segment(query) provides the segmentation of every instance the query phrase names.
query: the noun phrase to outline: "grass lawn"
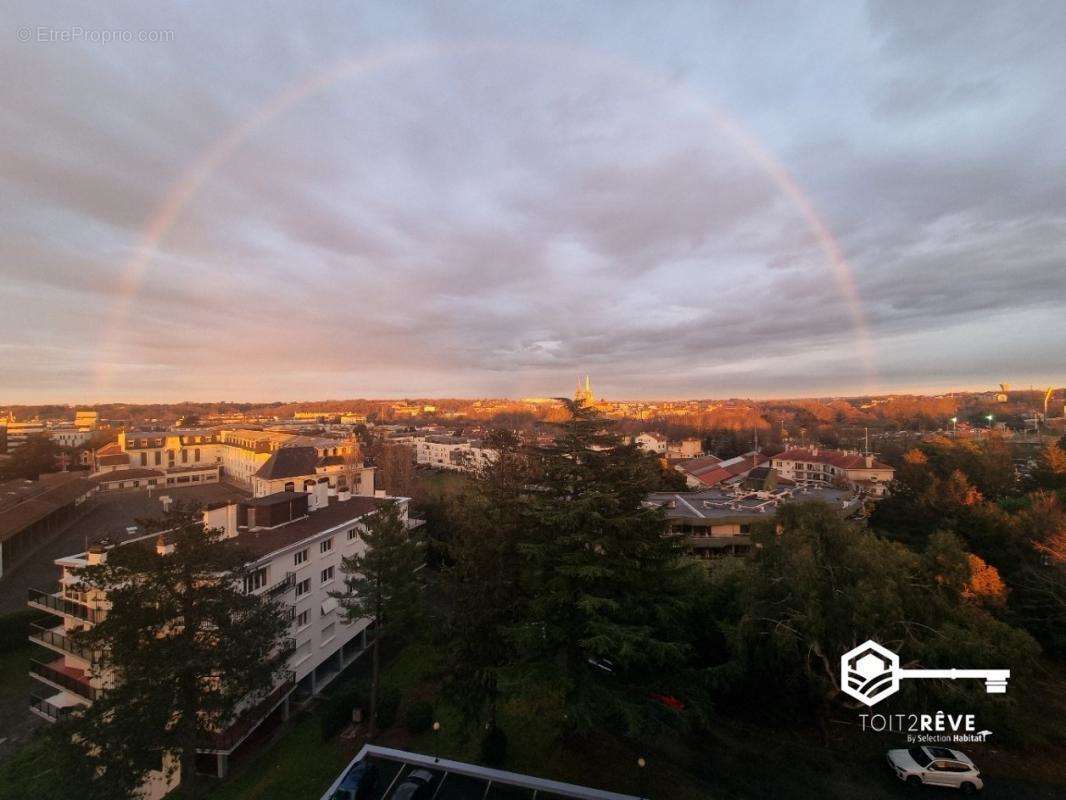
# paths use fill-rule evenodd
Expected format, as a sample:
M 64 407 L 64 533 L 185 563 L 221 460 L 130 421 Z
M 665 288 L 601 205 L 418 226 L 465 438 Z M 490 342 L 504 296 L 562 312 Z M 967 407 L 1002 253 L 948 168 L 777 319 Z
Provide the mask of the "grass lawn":
M 295 800 L 302 798 L 317 800 L 328 788 L 357 750 L 352 744 L 339 738 L 326 742 L 322 740 L 319 715 L 312 712 L 304 714 L 278 742 L 239 767 L 235 776 L 215 788 L 209 795 L 212 800 Z

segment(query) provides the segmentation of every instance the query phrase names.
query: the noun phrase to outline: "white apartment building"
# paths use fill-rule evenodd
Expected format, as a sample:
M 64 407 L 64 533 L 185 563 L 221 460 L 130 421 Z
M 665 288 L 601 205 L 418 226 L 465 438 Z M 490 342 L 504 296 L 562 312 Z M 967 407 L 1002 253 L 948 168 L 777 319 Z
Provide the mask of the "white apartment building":
M 62 428 L 54 428 L 49 431 L 49 438 L 57 444 L 63 447 L 78 447 L 84 444 L 90 440 L 93 434 L 91 430 L 74 427 L 66 427 Z
M 484 447 L 479 440 L 449 436 L 426 436 L 414 439 L 415 459 L 417 465 L 466 472 L 478 472 L 494 463 L 498 455 L 494 449 Z
M 643 432 L 634 437 L 634 443 L 643 450 L 660 455 L 665 455 L 667 451 L 668 441 L 666 436 L 656 432 Z
M 271 715 L 287 717 L 291 696 L 313 696 L 364 652 L 370 618 L 350 622 L 329 592 L 343 590 L 342 559 L 365 549 L 361 536 L 365 520 L 386 502 L 386 498 L 355 497 L 344 491 L 331 498 L 325 484 L 316 484 L 310 492 L 288 492 L 210 507 L 203 512 L 206 526 L 223 530 L 226 537 L 238 537 L 254 558 L 244 590 L 283 599 L 291 625 L 292 651 L 286 676 L 266 697 L 250 703 L 230 726 L 206 740 L 199 753 L 213 755 L 219 777 L 226 775 L 229 756 Z M 104 561 L 114 545 L 97 543 L 81 554 L 55 560 L 62 572 L 58 593 L 29 590 L 29 606 L 55 614 L 58 620 L 48 627 L 34 626 L 29 639 L 48 650 L 49 659 L 32 664 L 31 673 L 43 687 L 31 700 L 31 711 L 50 722 L 92 702 L 111 686 L 112 676 L 93 668 L 94 655 L 77 647 L 68 636 L 73 629 L 94 624 L 107 615 L 110 604 L 105 596 L 81 588 L 71 570 Z M 161 797 L 176 786 L 177 773 L 168 780 L 162 771 L 151 774 L 143 792 L 148 800 Z M 143 543 L 154 538 L 157 552 L 165 556 L 171 547 L 164 533 L 132 540 Z M 419 523 L 409 519 L 407 498 L 389 498 L 397 503 L 403 518 L 412 528 Z
M 782 477 L 802 485 L 824 485 L 841 484 L 863 489 L 875 496 L 881 496 L 885 493 L 887 486 L 894 478 L 894 468 L 878 460 L 872 455 L 813 447 L 789 449 L 772 457 L 771 466 Z
M 332 488 L 339 489 L 351 472 L 355 491 L 366 482 L 366 477 L 358 477 L 349 465 L 354 461 L 361 467 L 356 440 L 306 436 L 287 432 L 255 429 L 195 428 L 164 431 L 124 431 L 119 433 L 117 443 L 96 451 L 94 474 L 122 470 L 160 470 L 166 479 L 155 483 L 162 485 L 195 482 L 190 475 L 177 475 L 171 480 L 171 473 L 196 473 L 198 468 L 218 465 L 222 479 L 262 495 L 281 490 L 285 482 L 277 489 L 271 484 L 257 484 L 255 476 L 283 448 L 298 448 L 315 454 L 316 467 L 300 474 L 318 479 L 323 474 Z M 296 489 L 304 489 L 302 482 Z

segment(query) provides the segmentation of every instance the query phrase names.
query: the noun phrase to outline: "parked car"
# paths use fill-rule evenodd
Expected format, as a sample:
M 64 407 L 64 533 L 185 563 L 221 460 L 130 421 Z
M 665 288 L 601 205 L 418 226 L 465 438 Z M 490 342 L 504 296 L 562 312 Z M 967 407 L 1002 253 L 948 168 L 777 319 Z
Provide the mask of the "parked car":
M 978 770 L 970 758 L 960 751 L 942 747 L 928 746 L 916 746 L 906 749 L 890 750 L 887 755 L 888 762 L 898 777 L 911 786 L 927 785 L 958 788 L 965 794 L 971 794 L 983 789 L 983 783 Z
M 413 770 L 393 792 L 391 800 L 420 800 L 430 797 L 432 785 L 435 777 L 433 773 L 427 770 Z
M 363 800 L 371 795 L 378 782 L 378 766 L 367 758 L 357 763 L 347 772 L 330 800 Z

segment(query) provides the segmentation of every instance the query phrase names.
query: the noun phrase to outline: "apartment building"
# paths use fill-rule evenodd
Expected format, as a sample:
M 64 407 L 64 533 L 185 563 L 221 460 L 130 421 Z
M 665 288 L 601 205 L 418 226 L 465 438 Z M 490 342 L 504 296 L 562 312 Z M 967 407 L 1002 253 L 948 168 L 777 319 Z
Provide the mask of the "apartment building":
M 213 757 L 218 776 L 226 775 L 229 757 L 266 719 L 287 716 L 290 699 L 315 695 L 364 651 L 370 618 L 350 622 L 329 592 L 343 589 L 341 560 L 365 549 L 361 536 L 367 518 L 377 512 L 387 498 L 356 497 L 345 491 L 331 497 L 325 484 L 317 484 L 309 492 L 286 492 L 209 507 L 203 513 L 206 526 L 223 530 L 226 537 L 237 537 L 253 557 L 244 590 L 257 594 L 267 594 L 284 602 L 294 647 L 284 679 L 266 696 L 249 702 L 233 724 L 205 739 L 200 754 Z M 58 593 L 29 590 L 29 606 L 54 614 L 53 624 L 33 627 L 30 640 L 47 650 L 47 658 L 31 665 L 31 673 L 41 688 L 31 699 L 32 712 L 51 722 L 92 703 L 112 685 L 113 676 L 95 667 L 97 656 L 76 646 L 69 637 L 72 630 L 92 625 L 105 617 L 110 607 L 107 597 L 80 586 L 71 570 L 105 561 L 111 549 L 137 542 L 154 547 L 161 556 L 173 551 L 165 533 L 134 539 L 115 546 L 101 541 L 82 553 L 55 561 L 62 571 Z M 143 791 L 145 798 L 155 800 L 174 788 L 178 776 L 152 773 Z M 413 529 L 418 523 L 409 519 L 407 498 L 389 498 L 397 503 L 402 517 Z
M 64 427 L 60 428 L 53 428 L 48 431 L 49 438 L 61 447 L 79 447 L 89 441 L 94 433 L 91 430 L 74 427 Z
M 99 422 L 99 413 L 93 410 L 85 410 L 79 409 L 75 411 L 74 423 L 74 427 L 80 430 L 91 431 L 95 430 L 98 426 Z
M 883 496 L 889 483 L 894 479 L 894 469 L 889 465 L 879 461 L 872 455 L 814 447 L 790 449 L 772 457 L 771 466 L 782 477 L 794 481 L 800 485 L 843 485 L 862 489 L 875 496 Z
M 468 472 L 476 472 L 494 463 L 498 455 L 496 451 L 483 445 L 480 440 L 463 437 L 447 436 L 426 436 L 413 439 L 416 463 L 421 466 Z
M 23 445 L 30 436 L 39 435 L 46 433 L 46 426 L 44 421 L 38 419 L 23 421 L 16 421 L 12 416 L 5 421 L 0 420 L 0 424 L 6 429 L 6 452 L 13 452 Z
M 189 428 L 164 431 L 124 431 L 119 433 L 117 442 L 97 450 L 94 460 L 94 475 L 129 470 L 156 470 L 158 475 L 139 474 L 136 478 L 130 473 L 126 488 L 145 486 L 189 484 L 221 479 L 252 491 L 260 496 L 283 489 L 289 478 L 307 477 L 317 482 L 323 477 L 332 489 L 349 488 L 359 491 L 368 479 L 359 470 L 362 466 L 357 442 L 353 439 L 307 436 L 281 431 L 238 428 Z M 294 448 L 314 459 L 314 466 L 300 475 L 288 474 L 278 487 L 269 477 L 265 482 L 255 480 L 258 474 L 282 449 Z M 276 471 L 272 465 L 264 476 L 274 475 Z M 109 475 L 107 480 L 113 484 L 119 477 Z M 292 461 L 287 454 L 284 460 L 287 465 Z
M 657 432 L 643 432 L 634 437 L 633 442 L 644 451 L 660 455 L 665 456 L 667 451 L 668 443 L 667 437 Z

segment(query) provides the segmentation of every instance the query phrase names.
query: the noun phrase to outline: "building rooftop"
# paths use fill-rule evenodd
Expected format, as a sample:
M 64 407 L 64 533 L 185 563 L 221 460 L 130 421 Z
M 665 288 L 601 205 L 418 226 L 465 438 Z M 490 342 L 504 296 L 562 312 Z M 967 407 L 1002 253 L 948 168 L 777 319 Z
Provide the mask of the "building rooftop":
M 320 458 L 317 450 L 310 446 L 292 446 L 279 448 L 270 457 L 255 473 L 255 477 L 270 480 L 302 476 L 314 474 Z
M 862 502 L 854 492 L 832 488 L 780 487 L 774 490 L 746 490 L 739 487 L 707 488 L 693 492 L 672 492 L 651 493 L 646 500 L 647 504 L 663 508 L 668 519 L 719 522 L 736 519 L 752 519 L 771 514 L 784 503 L 820 500 L 835 506 L 846 512 L 856 509 Z
M 773 456 L 774 461 L 801 461 L 815 463 L 827 463 L 839 468 L 852 470 L 863 469 L 893 469 L 890 465 L 873 459 L 870 466 L 866 465 L 865 457 L 862 453 L 816 448 L 793 448 Z
M 364 796 L 360 794 L 360 800 L 391 800 L 395 791 L 413 771 L 427 771 L 433 776 L 426 797 L 432 797 L 436 800 L 639 800 L 636 796 L 577 785 L 421 754 L 372 745 L 365 745 L 324 794 L 321 800 L 332 800 L 345 775 L 358 763 L 367 759 L 377 767 L 378 779 L 373 789 Z
M 39 480 L 14 480 L 0 483 L 0 542 L 5 540 L 57 510 L 92 492 L 96 486 L 83 477 L 83 473 L 61 472 L 41 475 Z
M 312 511 L 309 515 L 272 529 L 240 532 L 238 539 L 240 544 L 257 559 L 277 550 L 292 545 L 330 529 L 360 519 L 393 499 L 357 496 L 345 501 L 331 498 L 328 506 Z M 287 493 L 281 492 L 258 500 L 268 500 L 275 504 L 281 495 L 307 496 L 302 493 Z

